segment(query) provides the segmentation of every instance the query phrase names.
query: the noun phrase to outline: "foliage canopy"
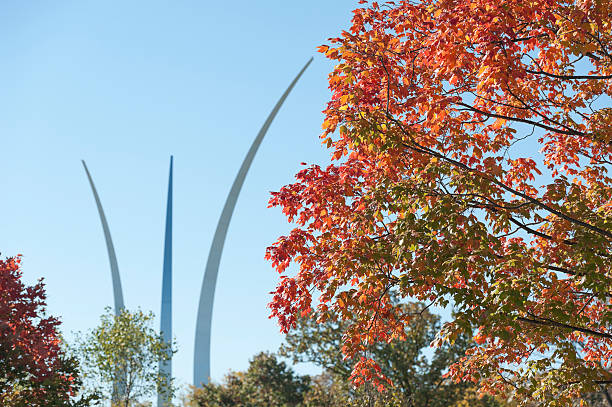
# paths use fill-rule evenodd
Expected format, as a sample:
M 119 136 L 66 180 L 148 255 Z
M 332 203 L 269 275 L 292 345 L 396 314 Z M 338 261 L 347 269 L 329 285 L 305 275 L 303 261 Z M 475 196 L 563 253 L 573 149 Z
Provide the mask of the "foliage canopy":
M 106 312 L 101 317 L 100 325 L 78 339 L 75 350 L 82 364 L 87 384 L 99 391 L 116 406 L 129 407 L 137 405 L 145 397 L 153 396 L 159 390 L 165 393 L 171 400 L 174 393 L 173 381 L 159 372 L 158 368 L 160 361 L 169 360 L 172 354 L 176 352 L 151 326 L 154 316 L 152 312 L 146 313 L 140 310 L 132 312 L 124 308 L 119 315 L 113 315 L 111 308 L 106 308 Z
M 297 375 L 283 362 L 279 362 L 274 355 L 262 352 L 253 357 L 246 372 L 230 372 L 225 378 L 222 384 L 209 383 L 200 388 L 194 388 L 190 398 L 191 405 L 202 407 L 293 407 L 302 406 L 305 394 L 309 388 L 310 377 Z
M 32 286 L 25 285 L 22 280 L 22 273 L 20 269 L 21 258 L 19 256 L 0 260 L 0 405 L 13 407 L 40 406 L 68 407 L 86 405 L 96 397 L 90 396 L 77 400 L 73 398 L 81 385 L 77 361 L 64 353 L 61 347 L 61 338 L 58 331 L 59 320 L 46 314 L 46 296 L 42 280 Z
M 612 164 L 612 3 L 608 0 L 422 0 L 364 4 L 354 11 L 351 28 L 319 50 L 338 63 L 328 78 L 332 97 L 325 111 L 322 139 L 336 161 L 325 169 L 313 164 L 298 173 L 296 182 L 273 194 L 270 204 L 279 207 L 298 226 L 267 249 L 267 257 L 282 275 L 271 304 L 272 315 L 277 318 L 283 331 L 288 332 L 300 314 L 312 312 L 314 292 L 320 321 L 324 323 L 330 310 L 349 323 L 344 332 L 344 353 L 353 358 L 375 343 L 403 338 L 413 316 L 390 302 L 389 291 L 394 288 L 400 296 L 438 305 L 454 304 L 456 316 L 439 331 L 440 344 L 476 330 L 475 345 L 449 371 L 456 380 L 481 381 L 482 389 L 495 394 L 513 392 L 515 396 L 561 407 L 612 382 L 612 180 L 608 174 Z M 357 362 L 352 371 L 355 381 L 388 382 L 377 364 L 366 358 Z M 299 267 L 296 275 L 287 267 L 294 261 Z

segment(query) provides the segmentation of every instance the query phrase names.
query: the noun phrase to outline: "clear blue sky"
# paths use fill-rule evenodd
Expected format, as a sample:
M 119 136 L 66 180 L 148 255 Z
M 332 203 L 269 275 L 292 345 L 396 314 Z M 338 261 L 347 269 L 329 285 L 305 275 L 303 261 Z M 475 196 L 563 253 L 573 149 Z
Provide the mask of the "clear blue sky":
M 314 50 L 349 24 L 353 0 L 270 1 L 75 1 L 4 1 L 0 3 L 0 137 L 0 187 L 0 250 L 3 256 L 24 254 L 24 275 L 28 282 L 45 277 L 50 314 L 61 317 L 65 334 L 94 327 L 105 306 L 112 305 L 112 288 L 103 234 L 94 203 L 80 160 L 85 158 L 102 199 L 117 252 L 126 305 L 159 313 L 164 221 L 169 155 L 175 156 L 174 223 L 174 332 L 179 348 L 173 367 L 179 383 L 191 383 L 196 310 L 208 249 L 224 200 L 244 155 L 269 111 L 296 73 L 312 55 L 316 59 L 292 93 L 273 124 L 251 168 L 234 213 L 220 269 L 213 320 L 212 378 L 219 381 L 228 369 L 245 369 L 249 358 L 260 350 L 277 350 L 282 338 L 266 307 L 278 277 L 264 258 L 265 247 L 290 228 L 280 210 L 267 208 L 269 193 L 292 181 L 301 161 L 325 164 L 328 155 L 318 140 L 324 105 L 329 98 L 326 77 L 333 66 Z

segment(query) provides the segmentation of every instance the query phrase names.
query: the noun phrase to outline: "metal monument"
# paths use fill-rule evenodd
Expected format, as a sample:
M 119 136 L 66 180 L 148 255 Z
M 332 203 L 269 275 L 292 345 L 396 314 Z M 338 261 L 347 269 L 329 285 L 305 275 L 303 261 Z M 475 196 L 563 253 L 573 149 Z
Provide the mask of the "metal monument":
M 109 228 L 101 203 L 98 193 L 86 164 L 84 160 L 81 160 L 90 184 L 93 193 L 103 230 L 110 264 L 114 298 L 114 309 L 115 315 L 119 315 L 124 307 L 124 303 L 121 282 L 116 255 Z
M 220 217 L 217 226 L 210 249 L 203 280 L 200 297 L 196 325 L 194 356 L 194 375 L 193 384 L 197 386 L 208 383 L 210 375 L 210 346 L 212 314 L 216 284 L 220 261 L 230 221 L 241 189 L 253 159 L 267 131 L 283 103 L 303 73 L 314 59 L 311 58 L 305 65 L 290 84 L 276 104 L 264 123 L 252 144 L 238 172 L 228 195 Z
M 210 345 L 212 314 L 216 284 L 222 253 L 228 229 L 237 200 L 252 162 L 272 122 L 295 85 L 313 60 L 312 57 L 299 72 L 282 95 L 268 116 L 249 149 L 231 187 L 217 225 L 208 256 L 201 291 L 197 316 L 194 355 L 194 385 L 208 384 L 210 373 Z M 165 342 L 172 344 L 172 223 L 173 201 L 173 159 L 171 155 L 169 174 L 164 244 L 160 325 L 160 334 Z M 108 253 L 113 287 L 115 315 L 119 315 L 124 308 L 123 293 L 117 260 L 108 224 L 93 180 L 84 160 L 82 160 L 95 200 L 103 230 Z M 172 358 L 167 361 L 159 363 L 159 373 L 170 380 L 172 376 Z M 157 403 L 158 407 L 163 407 L 170 402 L 168 395 L 159 391 Z M 117 394 L 123 393 L 121 383 L 114 383 Z
M 94 197 L 102 226 L 104 234 L 110 264 L 114 298 L 114 312 L 116 316 L 120 315 L 124 307 L 124 303 L 121 282 L 116 255 L 109 228 L 101 203 L 99 196 L 90 173 L 84 160 L 81 160 L 89 181 Z M 120 375 L 120 378 L 113 385 L 113 399 L 115 400 L 124 393 L 126 379 L 125 375 Z
M 173 158 L 171 155 L 170 162 L 167 203 L 165 231 L 163 264 L 162 287 L 161 303 L 160 326 L 160 333 L 164 342 L 172 345 L 172 211 L 173 177 Z M 160 361 L 159 368 L 159 373 L 169 381 L 172 376 L 172 362 L 170 353 L 170 359 L 166 361 Z M 158 407 L 163 407 L 169 404 L 171 398 L 164 392 L 158 391 Z

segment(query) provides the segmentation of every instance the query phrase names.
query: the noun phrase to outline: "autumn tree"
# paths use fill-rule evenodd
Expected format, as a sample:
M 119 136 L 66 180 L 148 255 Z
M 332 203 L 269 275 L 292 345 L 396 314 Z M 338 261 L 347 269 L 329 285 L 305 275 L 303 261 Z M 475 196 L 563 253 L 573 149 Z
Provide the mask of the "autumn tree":
M 116 407 L 129 407 L 141 405 L 143 398 L 151 397 L 161 391 L 172 398 L 175 390 L 173 380 L 160 373 L 158 369 L 159 362 L 167 360 L 176 352 L 173 345 L 166 342 L 151 325 L 154 318 L 153 312 L 146 313 L 140 310 L 134 311 L 123 309 L 119 315 L 115 315 L 110 308 L 106 308 L 106 312 L 101 316 L 99 325 L 84 335 L 79 335 L 73 350 L 81 361 L 85 375 L 86 383 L 90 388 L 97 390 Z
M 32 286 L 28 286 L 22 282 L 22 273 L 20 268 L 21 258 L 17 256 L 0 261 L 0 405 L 9 407 L 44 406 L 70 407 L 88 405 L 95 397 L 91 395 L 75 400 L 74 396 L 79 391 L 81 383 L 77 361 L 63 351 L 58 328 L 60 324 L 59 320 L 46 314 L 46 294 L 42 280 Z
M 452 344 L 446 343 L 429 354 L 431 344 L 440 328 L 440 317 L 429 311 L 422 303 L 399 303 L 395 296 L 391 296 L 391 304 L 414 317 L 407 326 L 404 340 L 394 340 L 390 342 L 376 343 L 369 346 L 364 354 L 379 362 L 382 374 L 393 382 L 394 386 L 382 394 L 368 386 L 354 389 L 349 386 L 352 369 L 355 361 L 344 357 L 341 351 L 343 334 L 350 325 L 350 321 L 339 321 L 333 316 L 324 322 L 318 323 L 316 314 L 311 317 L 298 317 L 295 328 L 286 335 L 285 342 L 278 351 L 281 356 L 290 357 L 294 363 L 309 362 L 321 367 L 330 378 L 327 394 L 345 394 L 346 401 L 350 401 L 355 405 L 366 405 L 370 402 L 378 402 L 381 406 L 439 407 L 453 406 L 474 394 L 472 383 L 454 383 L 444 375 L 450 365 L 457 361 L 471 345 L 471 336 L 463 334 Z M 475 407 L 480 406 L 494 407 L 500 404 L 488 397 L 478 401 L 474 396 L 471 405 Z
M 330 309 L 351 324 L 344 331 L 343 349 L 348 358 L 360 354 L 372 344 L 402 338 L 413 317 L 391 303 L 388 293 L 394 288 L 400 296 L 438 305 L 453 304 L 456 314 L 438 333 L 440 345 L 475 330 L 475 344 L 449 372 L 457 380 L 479 381 L 484 392 L 508 394 L 553 406 L 565 406 L 612 383 L 612 180 L 608 174 L 612 164 L 612 3 L 608 0 L 421 0 L 363 4 L 354 11 L 351 28 L 319 49 L 337 64 L 328 78 L 332 96 L 324 112 L 322 139 L 335 161 L 325 169 L 313 164 L 298 173 L 296 182 L 273 194 L 270 204 L 279 207 L 297 227 L 267 250 L 267 257 L 282 275 L 271 304 L 271 312 L 286 333 L 299 316 L 316 306 L 321 323 Z M 376 362 L 366 357 L 353 366 L 353 380 L 385 385 L 387 381 Z

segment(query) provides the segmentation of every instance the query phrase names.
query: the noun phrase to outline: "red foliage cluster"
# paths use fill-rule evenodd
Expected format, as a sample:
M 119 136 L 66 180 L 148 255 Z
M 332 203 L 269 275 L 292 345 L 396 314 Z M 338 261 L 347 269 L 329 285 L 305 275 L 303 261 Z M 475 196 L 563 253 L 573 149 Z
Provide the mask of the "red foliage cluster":
M 298 173 L 296 182 L 273 194 L 270 205 L 280 207 L 296 228 L 267 249 L 267 257 L 282 276 L 270 306 L 283 331 L 291 329 L 297 315 L 317 306 L 323 319 L 329 310 L 342 319 L 355 321 L 344 335 L 344 352 L 351 357 L 366 354 L 369 346 L 401 336 L 411 317 L 390 304 L 388 293 L 437 305 L 454 304 L 456 313 L 440 332 L 440 341 L 448 341 L 477 329 L 476 346 L 450 370 L 455 379 L 480 381 L 483 389 L 494 393 L 506 390 L 564 407 L 581 394 L 612 383 L 612 108 L 612 2 L 608 0 L 408 0 L 382 3 L 362 1 L 363 6 L 354 10 L 351 28 L 319 49 L 337 64 L 328 78 L 332 96 L 325 110 L 322 139 L 335 161 L 327 168 L 311 166 Z M 377 377 L 375 364 L 361 361 L 355 373 L 368 379 Z M 287 266 L 297 264 L 297 273 Z
M 57 330 L 60 323 L 58 319 L 45 315 L 46 297 L 42 280 L 32 286 L 28 286 L 23 283 L 20 268 L 21 258 L 17 257 L 0 260 L 0 361 L 0 405 L 20 405 L 27 400 L 27 405 L 50 405 L 51 401 L 67 401 L 74 392 L 72 384 L 74 380 L 71 369 L 60 347 L 60 337 Z

